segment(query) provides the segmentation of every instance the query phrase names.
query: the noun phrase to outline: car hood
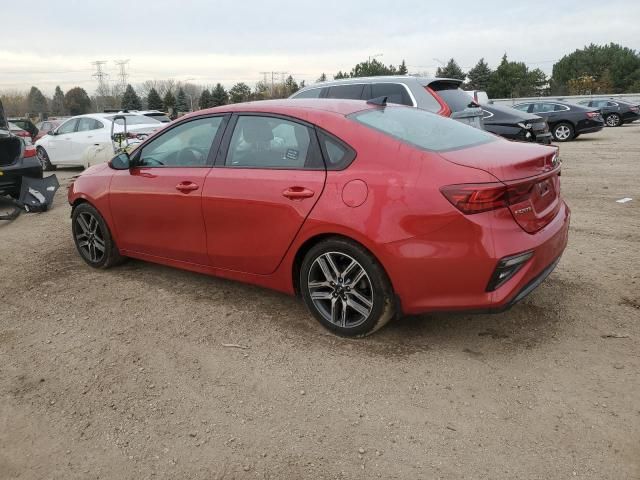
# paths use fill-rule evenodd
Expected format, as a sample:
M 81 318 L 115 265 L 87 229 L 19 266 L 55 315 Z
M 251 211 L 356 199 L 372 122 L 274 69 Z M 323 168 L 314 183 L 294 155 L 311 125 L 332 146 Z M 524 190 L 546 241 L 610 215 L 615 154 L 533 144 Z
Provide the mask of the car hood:
M 108 164 L 109 163 L 98 163 L 84 170 L 80 175 L 80 176 L 84 176 L 93 175 L 104 171 L 105 170 L 110 168 Z
M 520 111 L 510 107 L 499 106 L 495 105 L 482 105 L 482 109 L 489 113 L 485 115 L 483 120 L 485 124 L 514 124 L 526 122 L 536 122 L 542 120 L 539 116 L 529 113 Z

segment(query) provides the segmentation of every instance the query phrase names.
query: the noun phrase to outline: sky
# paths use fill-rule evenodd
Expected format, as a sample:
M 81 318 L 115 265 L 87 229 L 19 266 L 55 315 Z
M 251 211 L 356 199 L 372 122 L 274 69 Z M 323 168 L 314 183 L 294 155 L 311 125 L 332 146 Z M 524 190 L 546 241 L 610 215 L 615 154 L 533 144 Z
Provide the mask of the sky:
M 129 83 L 135 84 L 152 79 L 172 79 L 210 85 L 219 82 L 228 87 L 240 81 L 253 85 L 263 77 L 262 72 L 286 72 L 297 80 L 312 83 L 324 72 L 331 76 L 339 70 L 349 70 L 357 63 L 373 56 L 384 63 L 397 65 L 404 59 L 411 73 L 434 74 L 438 65 L 452 57 L 467 71 L 482 57 L 494 68 L 504 55 L 550 74 L 553 63 L 568 53 L 591 43 L 618 43 L 640 51 L 640 0 L 532 0 L 526 1 L 478 0 L 434 1 L 326 0 L 310 2 L 298 1 L 132 0 L 31 0 L 26 7 L 24 2 L 9 1 L 0 6 L 2 25 L 0 48 L 0 90 L 27 90 L 33 84 L 50 96 L 57 84 L 65 90 L 79 85 L 92 94 L 96 88 L 94 60 L 105 61 L 104 68 L 110 82 L 119 81 L 117 60 L 129 60 L 126 68 Z

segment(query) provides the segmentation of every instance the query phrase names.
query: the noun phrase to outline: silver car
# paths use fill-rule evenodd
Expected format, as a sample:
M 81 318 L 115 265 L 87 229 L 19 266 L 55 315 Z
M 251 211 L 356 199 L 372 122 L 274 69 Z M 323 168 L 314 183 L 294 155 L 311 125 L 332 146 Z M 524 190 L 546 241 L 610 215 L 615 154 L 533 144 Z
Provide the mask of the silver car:
M 404 76 L 379 76 L 370 77 L 353 78 L 323 82 L 308 86 L 298 91 L 290 97 L 294 99 L 303 98 L 331 98 L 367 100 L 380 97 L 387 97 L 387 102 L 415 107 L 449 117 L 477 128 L 483 128 L 482 118 L 483 114 L 482 110 L 460 87 L 463 82 L 457 79 L 435 78 Z

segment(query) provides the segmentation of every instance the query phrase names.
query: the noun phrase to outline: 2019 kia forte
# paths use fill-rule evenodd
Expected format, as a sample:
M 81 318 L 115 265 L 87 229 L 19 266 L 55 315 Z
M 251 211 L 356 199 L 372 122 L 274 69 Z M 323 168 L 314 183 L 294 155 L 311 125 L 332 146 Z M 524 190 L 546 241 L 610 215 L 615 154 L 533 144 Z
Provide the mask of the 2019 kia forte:
M 72 210 L 72 233 L 79 254 L 92 267 L 105 268 L 132 257 L 264 286 L 291 294 L 299 293 L 314 316 L 327 328 L 341 335 L 362 336 L 377 330 L 396 315 L 439 310 L 503 310 L 523 298 L 554 269 L 567 243 L 570 212 L 560 194 L 560 168 L 556 148 L 530 143 L 511 142 L 444 117 L 412 107 L 369 104 L 361 100 L 308 100 L 268 101 L 224 106 L 189 114 L 148 139 L 130 156 L 122 153 L 107 164 L 96 165 L 83 172 L 70 187 L 68 197 Z

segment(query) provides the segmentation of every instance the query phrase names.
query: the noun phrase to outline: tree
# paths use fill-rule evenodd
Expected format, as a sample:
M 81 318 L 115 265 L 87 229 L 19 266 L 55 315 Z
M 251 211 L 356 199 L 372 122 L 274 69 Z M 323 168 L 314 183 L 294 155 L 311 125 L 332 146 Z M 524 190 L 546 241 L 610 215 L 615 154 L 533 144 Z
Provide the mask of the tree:
M 640 81 L 640 54 L 634 50 L 614 43 L 606 45 L 598 45 L 592 44 L 563 57 L 553 66 L 551 82 L 551 89 L 554 94 L 562 95 L 568 92 L 569 80 L 577 80 L 583 77 L 593 77 L 595 82 L 599 83 L 604 75 L 610 77 L 606 80 L 611 83 L 611 90 L 606 93 L 632 93 L 634 83 Z
M 122 97 L 121 108 L 124 110 L 142 110 L 142 103 L 139 97 L 133 88 L 130 84 L 128 84 Z
M 208 89 L 204 89 L 201 94 L 200 98 L 199 99 L 199 108 L 202 109 L 210 108 L 211 106 L 211 94 L 209 90 Z
M 229 102 L 228 94 L 224 88 L 219 82 L 213 89 L 211 93 L 211 106 L 214 107 L 225 105 Z
M 506 54 L 504 54 L 501 62 L 495 71 L 491 74 L 487 92 L 490 98 L 510 98 L 528 96 L 538 96 L 544 94 L 547 81 L 546 75 L 539 69 L 529 70 L 523 62 L 515 62 L 509 61 Z
M 398 75 L 407 75 L 408 73 L 408 69 L 406 65 L 405 61 L 403 58 L 402 62 L 397 71 Z
M 322 73 L 320 77 L 316 80 L 316 83 L 324 82 L 327 81 L 327 77 L 325 73 Z
M 186 94 L 181 86 L 178 91 L 177 97 L 176 100 L 176 110 L 179 112 L 186 112 L 190 111 L 189 104 L 188 106 Z
M 66 92 L 64 100 L 64 103 L 69 114 L 73 116 L 89 113 L 91 109 L 91 101 L 85 90 L 80 87 L 75 87 Z
M 392 65 L 386 66 L 374 58 L 365 62 L 362 62 L 356 65 L 350 72 L 349 77 L 363 77 L 374 76 L 393 75 L 397 74 L 397 69 Z
M 40 114 L 44 113 L 48 111 L 47 100 L 46 98 L 38 88 L 34 86 L 32 86 L 29 93 L 27 98 L 29 113 Z
M 160 111 L 164 110 L 164 106 L 161 98 L 156 89 L 152 87 L 149 91 L 147 98 L 147 105 L 148 109 L 153 110 L 160 110 Z
M 286 79 L 284 85 L 285 89 L 284 87 L 285 92 L 284 97 L 288 97 L 299 90 L 300 88 L 297 83 L 290 74 Z
M 251 88 L 245 83 L 241 82 L 234 85 L 229 91 L 229 99 L 230 103 L 239 103 L 249 101 L 251 96 Z
M 270 98 L 270 91 L 268 86 L 263 82 L 257 82 L 255 86 L 254 91 L 251 98 L 253 100 L 262 100 Z
M 53 98 L 51 102 L 51 114 L 55 116 L 64 116 L 66 112 L 64 101 L 64 94 L 60 87 L 61 86 L 56 86 L 55 91 Z
M 165 108 L 173 113 L 174 113 L 176 105 L 176 99 L 171 90 L 168 90 L 165 94 L 163 101 Z
M 334 79 L 337 80 L 342 79 L 349 78 L 349 76 L 347 73 L 340 71 L 335 75 L 334 74 Z
M 470 69 L 467 75 L 468 79 L 466 86 L 467 90 L 477 90 L 486 91 L 489 85 L 490 78 L 492 71 L 483 58 L 482 57 L 472 69 Z
M 457 79 L 461 80 L 465 80 L 466 76 L 465 72 L 461 69 L 455 60 L 452 57 L 444 67 L 438 67 L 436 73 L 436 77 L 449 78 Z

